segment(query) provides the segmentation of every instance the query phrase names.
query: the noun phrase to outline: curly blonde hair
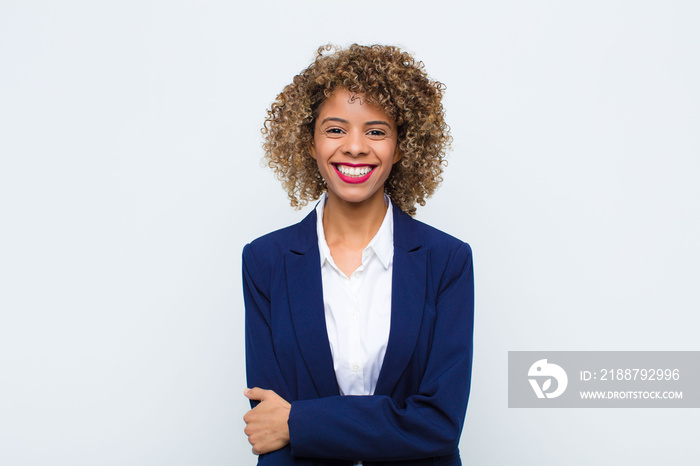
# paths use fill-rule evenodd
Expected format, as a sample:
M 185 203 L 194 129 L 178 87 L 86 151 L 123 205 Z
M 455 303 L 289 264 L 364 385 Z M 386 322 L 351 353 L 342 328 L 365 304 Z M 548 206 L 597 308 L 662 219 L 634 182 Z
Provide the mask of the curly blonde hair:
M 364 46 L 354 44 L 344 50 L 328 44 L 319 48 L 314 62 L 293 79 L 276 98 L 268 112 L 262 132 L 264 137 L 265 162 L 273 170 L 287 192 L 291 205 L 298 209 L 319 197 L 328 189 L 310 152 L 316 118 L 322 103 L 338 89 L 344 89 L 354 94 L 361 94 L 364 100 L 382 108 L 396 123 L 401 160 L 393 166 L 384 190 L 403 211 L 415 216 L 416 204 L 424 206 L 426 198 L 432 195 L 441 182 L 446 153 L 452 141 L 444 116 L 442 101 L 445 85 L 429 78 L 422 63 L 397 47 L 380 45 Z

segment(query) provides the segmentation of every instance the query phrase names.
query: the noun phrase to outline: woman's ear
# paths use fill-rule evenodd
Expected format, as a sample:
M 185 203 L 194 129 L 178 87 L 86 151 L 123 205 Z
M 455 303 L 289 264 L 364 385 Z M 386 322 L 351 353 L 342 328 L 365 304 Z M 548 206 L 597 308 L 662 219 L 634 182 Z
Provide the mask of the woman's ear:
M 398 162 L 403 156 L 403 154 L 400 149 L 398 143 L 396 146 L 395 153 L 393 158 L 392 165 Z
M 315 146 L 313 140 L 312 140 L 310 144 L 309 151 L 310 154 L 313 159 L 316 160 L 316 155 Z

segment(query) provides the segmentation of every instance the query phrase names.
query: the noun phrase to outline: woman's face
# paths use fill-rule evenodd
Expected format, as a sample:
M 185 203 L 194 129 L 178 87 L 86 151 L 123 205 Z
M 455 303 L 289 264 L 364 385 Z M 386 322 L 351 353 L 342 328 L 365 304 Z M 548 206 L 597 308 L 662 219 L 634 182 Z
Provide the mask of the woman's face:
M 320 172 L 327 184 L 329 196 L 334 196 L 351 203 L 361 203 L 383 195 L 383 188 L 393 166 L 401 157 L 398 147 L 396 126 L 393 120 L 380 108 L 364 101 L 363 96 L 339 89 L 321 105 L 315 125 L 311 155 L 316 160 Z

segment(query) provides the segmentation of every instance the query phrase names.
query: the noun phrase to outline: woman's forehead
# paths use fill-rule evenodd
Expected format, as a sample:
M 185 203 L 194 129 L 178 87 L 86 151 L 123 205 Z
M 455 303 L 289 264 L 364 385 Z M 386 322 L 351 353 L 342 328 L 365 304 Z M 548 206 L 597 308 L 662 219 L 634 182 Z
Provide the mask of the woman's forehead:
M 373 96 L 372 93 L 354 89 L 339 86 L 329 92 L 324 92 L 325 96 L 318 105 L 315 112 L 315 116 L 317 116 L 326 102 L 339 96 L 340 99 L 345 99 L 350 103 L 366 104 L 384 113 L 392 120 L 396 120 L 398 109 L 391 105 L 382 105 L 379 96 Z
M 354 115 L 360 118 L 366 118 L 372 120 L 378 120 L 376 119 L 386 120 L 390 123 L 394 123 L 392 117 L 385 111 L 383 107 L 367 99 L 366 95 L 361 93 L 357 93 L 344 89 L 340 89 L 333 93 L 330 97 L 326 98 L 319 108 L 318 114 L 339 113 L 350 115 Z

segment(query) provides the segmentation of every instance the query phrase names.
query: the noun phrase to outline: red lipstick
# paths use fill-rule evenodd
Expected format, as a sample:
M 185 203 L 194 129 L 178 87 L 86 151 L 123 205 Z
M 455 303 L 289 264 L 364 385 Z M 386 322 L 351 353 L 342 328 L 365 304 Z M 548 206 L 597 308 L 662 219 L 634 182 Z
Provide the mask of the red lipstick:
M 369 164 L 356 164 L 344 163 L 344 165 L 351 167 L 363 167 L 368 166 L 373 168 L 366 175 L 358 176 L 349 176 L 342 173 L 338 168 L 338 164 L 332 164 L 335 170 L 341 180 L 347 183 L 353 184 L 357 184 L 362 183 L 368 180 L 371 176 L 376 166 Z

